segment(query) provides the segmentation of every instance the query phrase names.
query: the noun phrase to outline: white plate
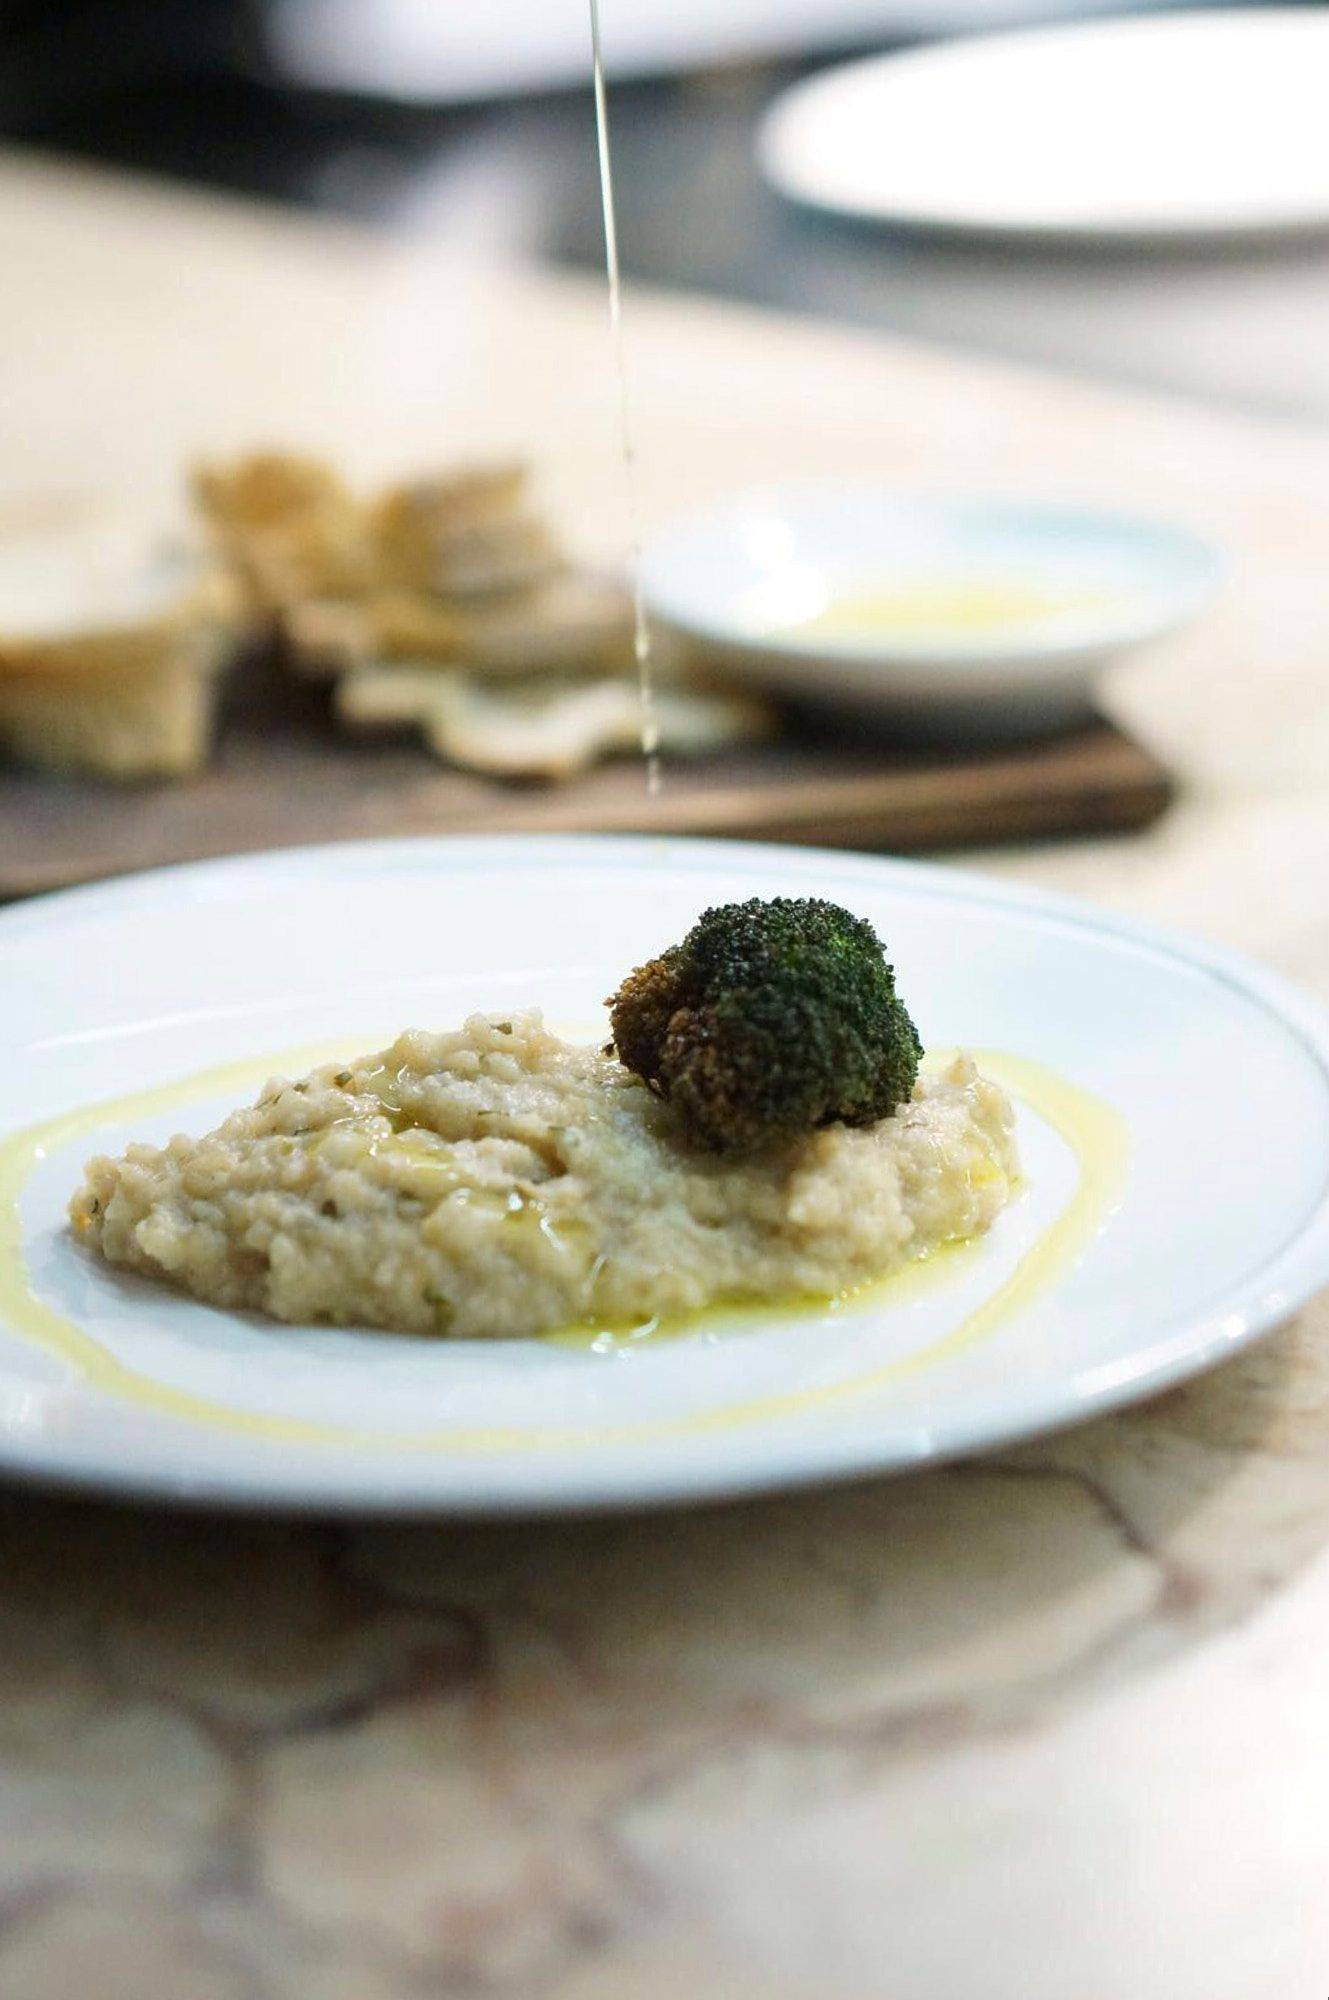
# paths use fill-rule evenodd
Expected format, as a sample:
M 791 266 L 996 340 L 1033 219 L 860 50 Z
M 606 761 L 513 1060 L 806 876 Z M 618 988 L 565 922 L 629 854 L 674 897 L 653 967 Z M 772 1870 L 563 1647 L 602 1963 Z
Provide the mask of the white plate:
M 277 0 L 265 13 L 265 35 L 277 66 L 304 86 L 434 105 L 465 99 L 563 88 L 588 89 L 590 50 L 586 0 L 551 6 L 548 0 L 507 0 L 492 9 L 441 4 L 437 0 Z M 804 58 L 813 47 L 875 41 L 896 23 L 883 17 L 883 0 L 724 0 L 724 5 L 680 6 L 677 0 L 603 0 L 605 61 L 610 78 L 626 78 L 792 53 Z M 967 6 L 990 6 L 993 0 L 952 0 L 961 19 Z M 907 3 L 902 21 L 913 25 Z
M 724 656 L 733 671 L 804 698 L 874 710 L 894 723 L 968 737 L 1058 729 L 1088 713 L 1102 668 L 1117 653 L 1164 635 L 1195 615 L 1216 589 L 1219 565 L 1213 552 L 1187 534 L 1156 523 L 1080 509 L 983 496 L 943 498 L 899 491 L 879 480 L 790 482 L 743 492 L 662 531 L 643 550 L 639 575 L 654 620 Z M 936 618 L 867 632 L 818 630 L 816 623 L 834 605 L 865 596 L 915 610 L 968 589 L 1026 610 L 980 630 Z
M 6 1272 L 0 1339 L 0 1467 L 87 1486 L 251 1505 L 467 1512 L 633 1505 L 761 1489 L 916 1464 L 1030 1433 L 1139 1396 L 1230 1353 L 1329 1281 L 1329 1026 L 1280 984 L 1228 956 L 1048 897 L 921 866 L 769 848 L 585 838 L 378 843 L 281 853 L 145 875 L 0 912 L 5 1062 L 0 1241 Z M 205 1124 L 258 1085 L 271 1051 L 372 1045 L 401 1024 L 450 1024 L 473 1008 L 541 999 L 553 1021 L 596 1031 L 600 1001 L 624 968 L 679 935 L 707 902 L 782 891 L 838 898 L 880 926 L 928 1043 L 988 1049 L 1017 1087 L 1028 1190 L 978 1247 L 841 1311 L 776 1314 L 604 1353 L 537 1342 L 461 1344 L 278 1326 L 223 1314 L 97 1265 L 69 1242 L 62 1207 L 89 1152 Z M 246 1077 L 184 1083 L 165 1110 L 87 1109 L 222 1064 L 246 1066 Z
M 1329 125 L 1323 104 L 1329 65 L 1329 17 L 1319 9 L 1200 11 L 1120 19 L 971 38 L 844 66 L 793 87 L 770 110 L 759 141 L 763 167 L 778 189 L 796 200 L 856 217 L 923 227 L 1030 237 L 1138 241 L 1306 229 L 1329 224 Z

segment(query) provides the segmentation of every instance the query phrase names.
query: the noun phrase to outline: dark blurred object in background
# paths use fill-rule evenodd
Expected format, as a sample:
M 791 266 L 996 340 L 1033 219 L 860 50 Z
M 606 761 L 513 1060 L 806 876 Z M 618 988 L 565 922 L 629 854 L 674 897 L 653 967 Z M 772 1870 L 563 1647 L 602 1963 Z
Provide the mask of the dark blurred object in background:
M 181 85 L 187 90 L 205 80 L 257 74 L 265 44 L 263 0 L 56 0 L 0 0 L 0 125 L 6 135 L 52 137 L 119 99 Z

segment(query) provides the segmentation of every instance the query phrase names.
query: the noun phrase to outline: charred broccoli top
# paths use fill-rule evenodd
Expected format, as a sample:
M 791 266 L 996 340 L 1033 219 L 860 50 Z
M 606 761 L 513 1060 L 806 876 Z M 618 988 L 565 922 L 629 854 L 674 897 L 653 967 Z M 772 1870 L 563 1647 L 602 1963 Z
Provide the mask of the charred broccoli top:
M 746 1152 L 836 1121 L 863 1126 L 887 1115 L 912 1093 L 922 1049 L 917 1032 L 895 989 L 894 974 L 872 925 L 818 898 L 777 898 L 709 908 L 682 942 L 630 973 L 609 1003 L 614 1044 L 621 1061 L 676 1107 L 694 1138 L 713 1151 Z

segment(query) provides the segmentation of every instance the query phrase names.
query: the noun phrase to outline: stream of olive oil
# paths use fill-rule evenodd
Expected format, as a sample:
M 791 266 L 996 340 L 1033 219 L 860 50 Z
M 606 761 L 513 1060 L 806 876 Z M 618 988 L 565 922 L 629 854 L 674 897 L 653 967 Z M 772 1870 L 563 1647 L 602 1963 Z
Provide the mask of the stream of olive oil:
M 634 644 L 641 712 L 641 744 L 646 763 L 648 790 L 653 796 L 660 788 L 660 736 L 654 696 L 652 643 L 640 574 L 642 542 L 633 405 L 624 333 L 618 234 L 602 42 L 599 0 L 589 0 L 595 113 L 613 360 L 617 380 L 619 432 L 627 519 L 634 617 Z

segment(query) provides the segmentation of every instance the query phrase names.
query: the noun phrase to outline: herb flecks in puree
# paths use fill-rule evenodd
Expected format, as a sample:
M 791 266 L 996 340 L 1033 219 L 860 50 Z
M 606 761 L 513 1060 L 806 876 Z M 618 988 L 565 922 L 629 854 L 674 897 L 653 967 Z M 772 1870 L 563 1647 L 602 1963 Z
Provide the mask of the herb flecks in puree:
M 670 1011 L 658 973 L 632 974 L 613 1003 L 621 1053 L 570 1044 L 550 1032 L 536 1011 L 474 1016 L 453 1033 L 405 1032 L 388 1050 L 273 1085 L 211 1133 L 92 1161 L 69 1209 L 76 1234 L 110 1261 L 177 1284 L 208 1302 L 300 1323 L 321 1321 L 458 1337 L 530 1336 L 564 1327 L 682 1316 L 715 1302 L 836 1294 L 883 1273 L 905 1258 L 985 1230 L 1007 1202 L 1017 1170 L 1009 1100 L 965 1058 L 918 1076 L 918 1042 L 871 929 L 830 906 L 779 902 L 708 913 L 684 946 L 654 962 L 680 968 L 699 931 L 733 973 L 717 1015 L 695 984 Z M 653 993 L 656 1043 L 631 1043 L 624 995 Z M 790 976 L 782 1036 L 763 967 Z M 756 947 L 765 908 L 783 947 L 766 959 Z M 873 954 L 886 982 L 869 976 Z M 649 1079 L 633 1072 L 650 1055 Z

